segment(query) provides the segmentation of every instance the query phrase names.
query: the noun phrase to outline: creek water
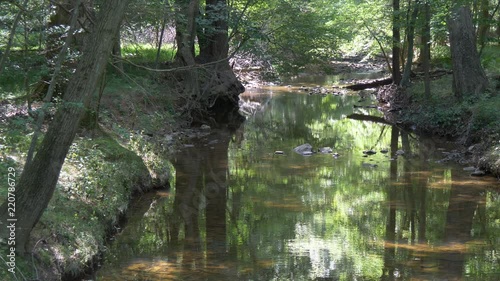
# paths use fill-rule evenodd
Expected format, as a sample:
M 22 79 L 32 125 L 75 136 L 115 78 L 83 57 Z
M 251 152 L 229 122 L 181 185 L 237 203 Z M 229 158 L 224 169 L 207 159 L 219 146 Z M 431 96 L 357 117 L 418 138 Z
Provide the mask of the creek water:
M 491 177 L 473 178 L 462 166 L 439 160 L 454 152 L 452 144 L 406 132 L 380 121 L 377 109 L 353 106 L 373 103 L 369 97 L 362 98 L 356 93 L 317 95 L 309 95 L 299 90 L 299 86 L 329 85 L 340 77 L 314 79 L 306 77 L 290 81 L 291 87 L 270 87 L 250 90 L 240 98 L 262 104 L 236 132 L 211 130 L 209 135 L 194 140 L 174 157 L 175 182 L 170 190 L 146 194 L 137 199 L 129 211 L 127 223 L 110 244 L 104 255 L 101 268 L 95 273 L 95 280 L 500 280 L 500 197 L 498 180 Z M 311 144 L 315 150 L 321 147 L 330 147 L 337 155 L 317 153 L 307 156 L 296 154 L 292 148 L 305 143 Z M 363 150 L 374 150 L 377 154 L 365 155 Z

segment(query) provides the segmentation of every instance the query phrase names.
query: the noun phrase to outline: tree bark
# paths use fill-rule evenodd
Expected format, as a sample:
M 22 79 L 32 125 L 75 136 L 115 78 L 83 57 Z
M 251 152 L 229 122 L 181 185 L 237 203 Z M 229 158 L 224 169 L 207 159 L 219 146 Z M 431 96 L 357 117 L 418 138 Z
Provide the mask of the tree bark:
M 223 59 L 227 57 L 229 48 L 228 41 L 228 12 L 226 0 L 206 0 L 205 13 L 205 18 L 209 25 L 204 27 L 203 40 L 200 40 L 200 53 L 199 60 L 203 62 L 211 62 Z
M 410 80 L 411 69 L 413 62 L 414 50 L 413 52 L 414 42 L 414 35 L 415 25 L 418 13 L 418 2 L 413 5 L 413 11 L 410 19 L 409 24 L 407 31 L 407 57 L 406 62 L 400 84 L 401 87 L 408 87 Z M 411 7 L 409 7 L 409 14 Z
M 26 159 L 26 165 L 30 165 L 37 144 L 39 135 L 40 135 L 43 123 L 45 120 L 45 114 L 47 110 L 52 99 L 53 94 L 57 83 L 56 80 L 59 76 L 61 71 L 62 66 L 66 57 L 69 46 L 73 37 L 73 34 L 75 30 L 78 17 L 78 8 L 80 4 L 80 0 L 77 0 L 71 21 L 69 30 L 64 44 L 61 49 L 57 58 L 54 71 L 51 78 L 47 92 L 44 98 L 44 103 L 42 107 L 39 111 L 39 115 L 37 116 L 37 120 L 34 133 L 32 139 L 28 152 Z
M 476 95 L 481 93 L 488 87 L 488 80 L 480 62 L 479 56 L 476 47 L 476 40 L 470 7 L 456 4 L 452 8 L 451 14 L 448 20 L 448 25 L 453 71 L 453 90 L 456 97 L 460 99 L 467 95 Z
M 394 84 L 399 85 L 401 80 L 400 63 L 400 51 L 401 53 L 400 45 L 401 41 L 400 28 L 400 0 L 393 0 L 393 14 L 392 23 L 393 39 L 392 46 L 393 44 L 392 51 L 392 72 L 393 70 L 392 76 Z
M 343 87 L 346 89 L 357 91 L 366 89 L 371 88 L 379 87 L 381 86 L 388 85 L 392 83 L 396 84 L 396 82 L 392 79 L 394 78 L 384 78 L 386 79 L 375 80 L 368 82 L 364 83 L 360 83 Z
M 198 12 L 199 5 L 197 0 L 182 0 L 177 4 L 176 23 L 176 41 L 178 48 L 176 56 L 176 60 L 180 62 L 183 66 L 194 65 L 196 61 L 194 60 L 195 54 L 194 44 L 196 33 L 196 16 Z
M 16 251 L 26 253 L 31 231 L 38 221 L 53 195 L 60 171 L 69 148 L 75 136 L 80 120 L 84 113 L 85 107 L 89 104 L 98 82 L 105 68 L 123 15 L 128 1 L 124 0 L 109 0 L 104 2 L 98 17 L 98 20 L 92 34 L 88 36 L 83 47 L 83 54 L 79 61 L 74 77 L 70 82 L 63 98 L 64 102 L 57 112 L 53 121 L 50 125 L 41 145 L 32 162 L 25 166 L 18 183 L 16 198 L 16 216 L 17 220 L 16 239 Z M 4 223 L 8 217 L 7 206 L 5 202 L 0 208 L 0 222 Z M 0 226 L 0 237 L 4 239 L 8 237 L 8 229 L 4 226 Z
M 479 45 L 482 46 L 486 43 L 486 39 L 487 33 L 490 27 L 489 6 L 489 1 L 487 0 L 481 0 L 480 3 L 480 13 L 478 23 L 479 21 L 478 28 L 478 35 L 477 33 L 478 40 Z
M 422 42 L 423 46 L 422 51 L 423 63 L 424 79 L 425 97 L 429 99 L 431 94 L 430 81 L 430 62 L 431 56 L 430 49 L 431 45 L 430 43 L 431 39 L 430 37 L 431 33 L 430 26 L 431 17 L 430 4 L 428 0 L 425 0 L 423 4 L 424 18 L 424 27 L 422 33 Z
M 198 12 L 199 6 L 198 0 L 184 0 L 178 2 L 176 17 L 176 40 L 178 48 L 176 55 L 176 61 L 183 66 L 193 66 L 196 64 L 195 59 L 195 51 L 194 47 L 196 24 L 196 16 Z M 188 101 L 184 106 L 183 111 L 191 111 L 196 107 L 196 103 L 191 102 L 198 100 L 200 93 L 200 88 L 197 69 L 195 67 L 182 71 L 181 74 L 183 78 L 184 94 Z
M 3 71 L 3 66 L 6 59 L 9 55 L 10 51 L 18 24 L 21 17 L 23 11 L 26 7 L 29 0 L 25 0 L 22 5 L 22 7 L 16 15 L 12 26 L 11 29 L 5 51 L 1 56 L 0 61 L 0 77 Z
M 243 85 L 238 81 L 229 64 L 228 57 L 229 48 L 228 23 L 228 10 L 226 0 L 205 0 L 205 14 L 199 14 L 199 0 L 183 0 L 177 3 L 176 32 L 176 39 L 178 46 L 177 61 L 185 66 L 198 66 L 180 72 L 183 85 L 182 111 L 191 117 L 191 124 L 207 123 L 214 126 L 224 123 L 225 125 L 238 127 L 243 119 L 238 113 L 238 95 L 244 91 Z M 200 55 L 194 58 L 194 39 L 197 35 L 200 49 Z M 196 21 L 196 17 L 203 17 L 203 21 Z
M 113 57 L 112 62 L 122 73 L 124 72 L 124 68 L 122 58 L 121 38 L 121 34 L 119 28 L 115 37 L 115 40 L 113 44 L 112 53 Z

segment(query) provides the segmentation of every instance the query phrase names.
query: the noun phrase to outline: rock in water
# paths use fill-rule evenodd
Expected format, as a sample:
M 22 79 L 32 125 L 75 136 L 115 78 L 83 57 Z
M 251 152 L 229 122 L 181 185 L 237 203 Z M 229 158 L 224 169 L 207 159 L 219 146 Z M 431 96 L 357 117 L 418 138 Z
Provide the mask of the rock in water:
M 323 148 L 319 148 L 319 152 L 325 154 L 329 154 L 333 152 L 332 148 L 328 147 L 321 147 Z
M 471 172 L 476 171 L 476 168 L 471 166 L 469 167 L 462 168 L 464 169 L 462 170 L 467 171 Z
M 306 143 L 296 147 L 295 149 L 294 147 L 294 151 L 297 153 L 305 156 L 313 154 L 312 147 L 310 144 Z
M 372 150 L 365 150 L 364 149 L 363 154 L 367 155 L 371 155 L 376 154 L 376 151 Z
M 484 171 L 478 169 L 471 173 L 471 176 L 475 176 L 477 177 L 484 176 L 486 174 L 485 171 Z

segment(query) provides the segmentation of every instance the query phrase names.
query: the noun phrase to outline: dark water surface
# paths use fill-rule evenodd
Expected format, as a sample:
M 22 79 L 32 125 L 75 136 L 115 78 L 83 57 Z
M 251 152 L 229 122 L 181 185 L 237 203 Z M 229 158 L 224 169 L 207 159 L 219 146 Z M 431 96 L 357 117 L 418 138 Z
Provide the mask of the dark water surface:
M 353 113 L 380 116 L 376 109 L 353 108 L 354 104 L 371 104 L 369 98 L 361 103 L 357 94 L 337 96 L 310 96 L 289 88 L 272 87 L 268 89 L 254 90 L 241 96 L 246 101 L 257 101 L 264 105 L 235 133 L 213 131 L 211 135 L 192 143 L 175 157 L 176 183 L 170 191 L 143 195 L 131 208 L 127 225 L 109 246 L 95 280 L 406 280 L 500 280 L 500 207 L 499 184 L 497 178 L 473 178 L 458 165 L 438 162 L 454 149 L 448 144 L 406 133 L 387 124 L 346 118 Z M 308 142 L 315 148 L 330 147 L 340 155 L 336 158 L 330 154 L 297 155 L 292 148 Z M 362 150 L 375 149 L 376 154 L 364 158 Z M 298 80 L 292 82 L 297 86 L 316 81 Z M 395 156 L 398 149 L 406 153 L 402 156 Z M 274 152 L 283 151 L 283 156 Z

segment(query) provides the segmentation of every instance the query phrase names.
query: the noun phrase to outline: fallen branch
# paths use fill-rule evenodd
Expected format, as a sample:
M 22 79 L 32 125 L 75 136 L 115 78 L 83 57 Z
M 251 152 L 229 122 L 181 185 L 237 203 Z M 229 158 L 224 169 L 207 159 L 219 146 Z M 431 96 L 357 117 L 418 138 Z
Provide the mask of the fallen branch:
M 356 91 L 372 88 L 374 88 L 387 85 L 392 84 L 392 78 L 389 77 L 384 79 L 374 80 L 367 82 L 360 83 L 343 87 L 343 88 Z M 452 74 L 451 70 L 440 69 L 436 69 L 430 73 L 430 78 L 438 78 L 445 75 Z M 424 72 L 417 72 L 419 73 L 412 72 L 410 76 L 417 79 L 417 80 L 422 78 L 424 74 L 422 73 Z
M 358 91 L 361 90 L 378 87 L 391 84 L 393 81 L 393 79 L 391 78 L 384 78 L 386 79 L 376 80 L 364 83 L 360 83 L 344 87 L 346 89 Z
M 395 125 L 381 117 L 375 116 L 366 115 L 360 114 L 351 114 L 346 117 L 349 119 L 364 121 L 369 121 L 384 124 L 391 125 Z

